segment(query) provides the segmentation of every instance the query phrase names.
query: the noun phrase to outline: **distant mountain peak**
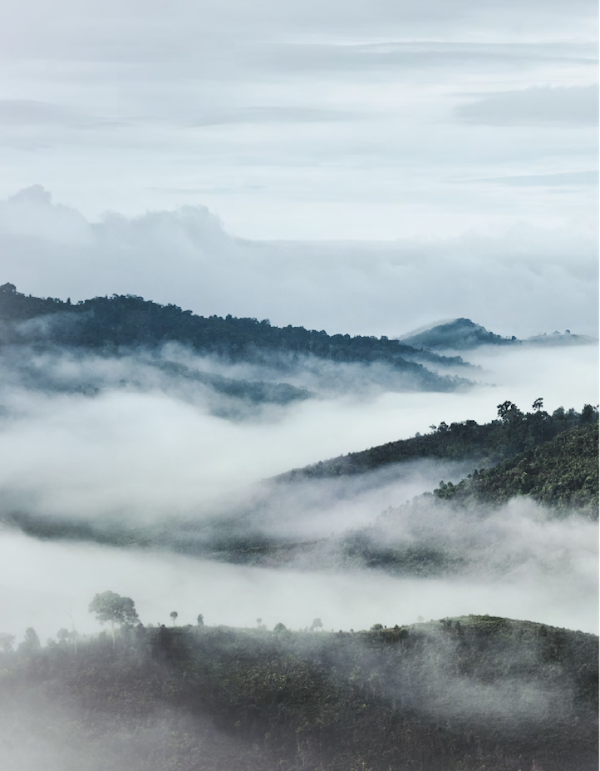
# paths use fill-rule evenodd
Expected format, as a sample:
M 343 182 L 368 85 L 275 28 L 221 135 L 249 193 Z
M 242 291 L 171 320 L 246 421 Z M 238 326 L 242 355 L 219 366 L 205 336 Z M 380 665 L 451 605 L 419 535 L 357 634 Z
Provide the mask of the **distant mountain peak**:
M 419 348 L 463 350 L 475 348 L 484 345 L 506 345 L 518 342 L 516 337 L 509 338 L 498 335 L 467 318 L 461 317 L 448 321 L 438 322 L 433 325 L 416 330 L 408 335 L 401 338 L 403 343 Z

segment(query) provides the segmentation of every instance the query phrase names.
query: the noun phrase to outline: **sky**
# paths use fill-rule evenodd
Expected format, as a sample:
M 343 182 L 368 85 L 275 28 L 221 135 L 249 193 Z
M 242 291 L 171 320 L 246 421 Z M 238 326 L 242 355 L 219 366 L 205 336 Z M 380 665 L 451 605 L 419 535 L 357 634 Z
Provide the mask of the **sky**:
M 60 201 L 94 219 L 108 210 L 130 215 L 202 204 L 221 218 L 228 232 L 251 239 L 372 240 L 446 237 L 526 223 L 544 228 L 592 229 L 595 223 L 597 91 L 596 4 L 590 0 L 534 0 L 482 3 L 475 0 L 331 0 L 296 3 L 273 0 L 176 0 L 170 3 L 144 0 L 24 0 L 4 2 L 0 11 L 0 196 L 6 197 L 34 184 L 43 184 Z

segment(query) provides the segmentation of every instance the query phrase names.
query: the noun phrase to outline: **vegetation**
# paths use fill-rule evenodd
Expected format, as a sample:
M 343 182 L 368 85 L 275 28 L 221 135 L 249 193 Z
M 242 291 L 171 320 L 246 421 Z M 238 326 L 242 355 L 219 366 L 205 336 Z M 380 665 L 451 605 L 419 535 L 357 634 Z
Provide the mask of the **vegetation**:
M 218 769 L 346 771 L 404 769 L 415 771 L 509 771 L 542 767 L 546 771 L 590 771 L 597 768 L 597 638 L 592 635 L 501 618 L 471 616 L 393 628 L 375 624 L 370 632 L 292 632 L 279 623 L 273 632 L 222 627 L 152 628 L 124 626 L 114 647 L 104 634 L 80 643 L 77 650 L 62 640 L 39 649 L 0 654 L 0 725 L 11 734 L 4 752 L 9 764 L 43 739 L 45 763 L 66 771 L 98 771 L 107 767 L 149 771 L 214 771 Z
M 513 345 L 521 343 L 513 336 L 509 338 L 500 336 L 465 318 L 460 318 L 452 321 L 437 325 L 427 330 L 404 338 L 404 342 L 410 345 L 430 349 L 445 349 L 466 350 L 485 345 Z
M 162 305 L 131 295 L 93 298 L 73 304 L 52 298 L 37 298 L 19 293 L 13 284 L 0 285 L 0 319 L 6 322 L 2 337 L 4 343 L 34 342 L 108 351 L 141 346 L 154 347 L 170 341 L 177 341 L 205 354 L 215 355 L 230 361 L 263 361 L 265 357 L 309 355 L 334 362 L 370 364 L 381 362 L 406 375 L 414 388 L 447 391 L 467 382 L 458 378 L 441 376 L 429 370 L 418 361 L 441 365 L 466 366 L 460 357 L 447 358 L 419 350 L 393 339 L 343 334 L 329 335 L 324 331 L 307 330 L 303 327 L 274 327 L 265 319 L 210 316 L 206 318 L 174 305 Z M 37 325 L 21 324 L 34 319 L 38 321 Z
M 482 425 L 473 420 L 431 426 L 431 433 L 388 443 L 359 452 L 351 453 L 288 472 L 277 477 L 281 482 L 305 479 L 314 479 L 366 473 L 391 464 L 424 458 L 455 460 L 472 459 L 488 465 L 524 452 L 529 452 L 563 432 L 578 426 L 598 423 L 598 409 L 586 404 L 580 413 L 573 409 L 566 410 L 561 407 L 550 414 L 543 410 L 542 399 L 537 399 L 529 413 L 523 413 L 514 403 L 507 401 L 498 406 L 498 419 Z
M 527 452 L 518 454 L 490 469 L 477 470 L 457 484 L 443 483 L 433 493 L 439 498 L 463 505 L 480 503 L 503 504 L 515 496 L 525 496 L 559 511 L 574 510 L 584 511 L 597 518 L 599 501 L 598 446 L 598 424 L 594 423 L 573 428 L 560 434 L 550 441 Z

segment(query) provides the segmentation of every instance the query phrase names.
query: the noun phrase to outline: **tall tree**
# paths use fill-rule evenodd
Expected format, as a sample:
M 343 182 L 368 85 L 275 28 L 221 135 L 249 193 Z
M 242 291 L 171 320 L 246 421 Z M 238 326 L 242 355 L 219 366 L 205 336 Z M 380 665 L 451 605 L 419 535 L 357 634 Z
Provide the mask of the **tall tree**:
M 110 623 L 113 641 L 114 645 L 115 637 L 115 624 L 119 626 L 131 625 L 140 620 L 139 619 L 134 602 L 131 598 L 121 596 L 111 590 L 95 595 L 89 607 L 89 611 L 95 614 L 97 619 L 101 623 Z

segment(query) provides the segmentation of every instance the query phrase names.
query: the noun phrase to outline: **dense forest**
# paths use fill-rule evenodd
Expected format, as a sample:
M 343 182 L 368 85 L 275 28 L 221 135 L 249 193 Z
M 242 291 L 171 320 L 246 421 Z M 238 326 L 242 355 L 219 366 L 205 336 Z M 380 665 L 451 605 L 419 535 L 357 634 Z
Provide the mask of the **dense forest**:
M 0 317 L 4 322 L 0 344 L 34 343 L 59 345 L 113 353 L 120 349 L 140 347 L 150 348 L 176 341 L 202 354 L 216 356 L 231 362 L 258 362 L 284 356 L 286 363 L 298 356 L 310 356 L 333 362 L 366 364 L 383 363 L 404 374 L 412 388 L 447 391 L 468 383 L 464 379 L 435 373 L 422 364 L 465 368 L 470 366 L 459 357 L 446 357 L 416 348 L 386 337 L 335 335 L 302 327 L 275 327 L 266 319 L 209 316 L 205 317 L 196 315 L 175 305 L 162 305 L 131 295 L 93 298 L 73 304 L 53 298 L 39 298 L 20 294 L 12 283 L 0 285 Z
M 598 424 L 589 424 L 573 428 L 560 434 L 550 441 L 524 453 L 520 453 L 490 469 L 475 470 L 468 478 L 455 485 L 451 483 L 442 484 L 433 493 L 441 499 L 465 506 L 483 504 L 502 505 L 515 496 L 525 496 L 559 512 L 571 510 L 586 511 L 593 517 L 598 518 L 599 490 L 598 459 Z
M 0 654 L 0 753 L 5 769 L 44 767 L 53 771 L 97 771 L 107 768 L 141 771 L 254 771 L 388 771 L 395 768 L 404 771 L 593 771 L 597 766 L 598 640 L 592 635 L 531 623 L 487 616 L 471 616 L 390 628 L 375 623 L 370 631 L 324 632 L 319 618 L 306 631 L 291 631 L 281 624 L 267 632 L 259 618 L 256 630 L 205 626 L 201 615 L 196 627 L 143 626 L 136 618 L 133 600 L 106 592 L 129 610 L 97 617 L 118 622 L 120 630 L 85 639 L 63 629 L 43 647 L 31 627 L 16 651 L 8 634 L 0 638 L 5 652 Z
M 573 409 L 565 410 L 562 406 L 550 414 L 543 409 L 543 399 L 537 399 L 530 412 L 524 412 L 514 403 L 507 401 L 498 406 L 498 419 L 485 424 L 479 424 L 473 420 L 431 426 L 430 433 L 392 442 L 362 451 L 351 453 L 288 472 L 278 477 L 281 482 L 305 479 L 315 479 L 366 473 L 390 465 L 423 458 L 450 459 L 477 459 L 486 464 L 493 464 L 522 452 L 527 452 L 552 439 L 560 433 L 581 425 L 598 424 L 598 408 L 591 405 L 585 405 L 580 413 Z

